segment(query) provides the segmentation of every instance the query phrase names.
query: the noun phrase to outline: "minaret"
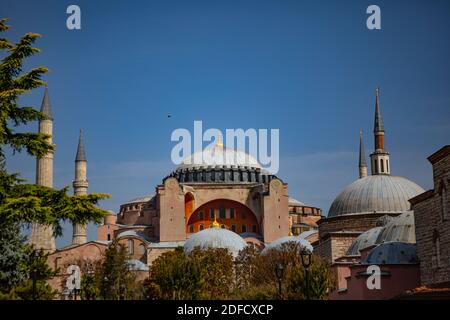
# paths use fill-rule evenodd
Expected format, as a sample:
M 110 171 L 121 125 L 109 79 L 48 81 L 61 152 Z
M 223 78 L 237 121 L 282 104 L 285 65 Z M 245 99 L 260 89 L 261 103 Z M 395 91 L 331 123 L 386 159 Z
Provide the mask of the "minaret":
M 56 250 L 55 239 L 53 235 L 53 227 L 36 223 L 32 223 L 32 231 L 30 239 L 30 243 L 37 249 L 43 249 L 47 252 L 52 252 Z M 37 159 L 36 172 L 36 184 L 39 185 L 53 188 L 53 152 L 50 152 L 42 157 Z M 52 145 L 53 127 L 53 121 L 50 101 L 49 99 L 48 90 L 46 87 L 40 112 L 47 117 L 39 121 L 39 133 L 41 133 L 49 135 L 48 142 Z
M 362 132 L 362 128 L 360 131 L 360 136 L 359 155 L 359 178 L 363 178 L 367 176 L 367 166 L 365 156 L 365 150 L 363 142 Z
M 82 131 L 80 131 L 78 146 L 75 161 L 75 180 L 73 181 L 74 195 L 86 195 L 88 187 L 87 174 L 87 162 L 83 140 Z M 87 242 L 86 225 L 78 224 L 73 224 L 73 233 L 72 244 L 75 245 L 83 244 Z
M 379 89 L 377 86 L 376 93 L 375 120 L 374 121 L 374 152 L 370 155 L 371 161 L 371 167 L 372 175 L 385 174 L 390 174 L 389 154 L 384 148 L 384 138 L 385 134 L 383 122 L 380 109 L 379 94 Z

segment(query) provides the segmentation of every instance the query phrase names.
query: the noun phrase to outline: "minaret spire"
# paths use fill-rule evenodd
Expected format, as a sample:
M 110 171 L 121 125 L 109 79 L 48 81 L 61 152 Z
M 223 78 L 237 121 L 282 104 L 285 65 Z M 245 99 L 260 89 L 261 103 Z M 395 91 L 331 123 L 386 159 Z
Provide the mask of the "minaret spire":
M 30 240 L 31 245 L 38 249 L 42 249 L 47 252 L 52 252 L 56 250 L 55 239 L 53 235 L 53 227 L 36 223 L 32 223 L 32 230 Z M 52 188 L 53 186 L 53 152 L 51 151 L 41 158 L 37 158 L 36 165 L 36 185 L 44 186 Z M 49 144 L 53 144 L 53 121 L 49 96 L 47 87 L 46 86 L 41 107 L 41 111 L 46 117 L 45 119 L 39 120 L 38 131 L 43 134 L 47 134 L 49 137 L 47 141 Z
M 375 117 L 374 120 L 374 152 L 370 155 L 371 161 L 372 175 L 385 174 L 390 174 L 389 153 L 385 149 L 385 134 L 384 125 L 382 117 L 380 107 L 379 88 L 377 85 L 376 92 Z
M 378 150 L 384 150 L 384 126 L 380 108 L 379 89 L 377 85 L 376 92 L 376 103 L 375 110 L 374 125 L 375 145 L 375 149 Z
M 46 86 L 43 99 L 40 112 L 44 114 L 49 120 L 53 120 L 52 114 L 52 110 L 51 106 L 48 92 L 48 88 Z
M 360 136 L 359 155 L 359 178 L 363 178 L 367 176 L 367 166 L 365 156 L 365 150 L 363 142 L 362 128 L 360 131 Z
M 82 132 L 81 128 L 80 131 L 79 139 L 75 161 L 75 180 L 73 181 L 74 195 L 87 195 L 88 184 L 87 175 L 87 161 Z M 87 238 L 86 225 L 78 224 L 73 224 L 73 233 L 72 244 L 77 245 L 82 244 L 87 242 Z
M 77 150 L 76 157 L 75 161 L 87 161 L 86 156 L 84 144 L 83 140 L 82 129 L 80 129 L 79 140 Z

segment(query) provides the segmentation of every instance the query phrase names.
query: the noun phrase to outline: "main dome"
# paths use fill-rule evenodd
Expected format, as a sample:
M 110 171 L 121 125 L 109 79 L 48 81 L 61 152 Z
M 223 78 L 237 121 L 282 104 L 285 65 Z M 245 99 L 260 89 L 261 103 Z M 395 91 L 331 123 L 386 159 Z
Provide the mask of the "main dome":
M 163 180 L 173 177 L 181 183 L 223 183 L 227 184 L 258 183 L 268 183 L 273 179 L 277 177 L 262 167 L 254 157 L 242 151 L 224 147 L 221 145 L 216 145 L 212 147 L 208 147 L 185 158 L 180 165 Z
M 248 154 L 240 150 L 231 149 L 221 145 L 216 145 L 212 147 L 207 147 L 200 151 L 195 152 L 184 159 L 180 165 L 178 165 L 177 169 L 181 169 L 215 167 L 219 166 L 222 167 L 230 167 L 234 166 L 239 167 L 248 167 L 261 169 L 261 166 L 255 158 Z
M 413 182 L 405 178 L 396 176 L 386 175 L 372 175 L 356 180 L 344 189 L 336 198 L 333 202 L 329 210 L 328 217 L 332 217 L 352 214 L 375 213 L 400 213 L 410 210 L 410 205 L 408 200 L 419 194 L 425 192 L 422 188 Z

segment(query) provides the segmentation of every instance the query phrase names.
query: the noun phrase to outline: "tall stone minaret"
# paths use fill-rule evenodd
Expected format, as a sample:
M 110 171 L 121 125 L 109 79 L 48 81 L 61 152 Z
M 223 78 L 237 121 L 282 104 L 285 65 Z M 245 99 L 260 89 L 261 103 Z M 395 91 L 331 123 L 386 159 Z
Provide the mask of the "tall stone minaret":
M 379 89 L 377 86 L 376 91 L 376 105 L 375 110 L 374 133 L 374 152 L 370 155 L 371 161 L 371 167 L 372 175 L 386 174 L 390 174 L 389 153 L 385 150 L 384 141 L 385 132 L 382 118 L 380 109 L 379 94 Z
M 75 180 L 73 181 L 74 195 L 86 195 L 88 187 L 87 172 L 87 162 L 83 140 L 82 131 L 80 131 L 78 146 L 75 161 Z M 86 225 L 78 224 L 73 224 L 73 233 L 72 244 L 75 245 L 83 244 L 87 242 L 87 238 Z
M 362 132 L 362 128 L 360 131 L 360 136 L 359 155 L 359 178 L 363 178 L 367 176 L 367 166 L 365 156 L 365 150 L 363 142 Z
M 32 231 L 30 239 L 30 243 L 37 249 L 43 249 L 47 252 L 52 252 L 56 250 L 55 239 L 53 235 L 53 227 L 36 223 L 32 223 Z M 53 187 L 53 152 L 49 152 L 41 158 L 37 158 L 36 173 L 36 184 L 39 185 L 49 187 Z M 48 88 L 45 89 L 44 97 L 42 102 L 41 111 L 47 118 L 39 121 L 39 133 L 47 134 L 51 137 L 47 140 L 52 145 L 53 127 L 53 121 L 50 100 L 49 101 Z

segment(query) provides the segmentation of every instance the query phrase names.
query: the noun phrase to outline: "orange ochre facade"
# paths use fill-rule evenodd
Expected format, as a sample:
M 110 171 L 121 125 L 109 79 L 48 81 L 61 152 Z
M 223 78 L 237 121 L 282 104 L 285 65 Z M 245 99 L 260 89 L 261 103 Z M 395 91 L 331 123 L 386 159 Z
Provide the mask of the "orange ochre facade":
M 219 199 L 208 202 L 191 213 L 186 209 L 186 222 L 186 233 L 191 234 L 211 227 L 215 217 L 221 227 L 239 233 L 252 232 L 250 233 L 260 234 L 260 229 L 259 224 L 255 215 L 247 206 L 235 201 L 224 199 Z M 191 207 L 187 202 L 186 208 Z

